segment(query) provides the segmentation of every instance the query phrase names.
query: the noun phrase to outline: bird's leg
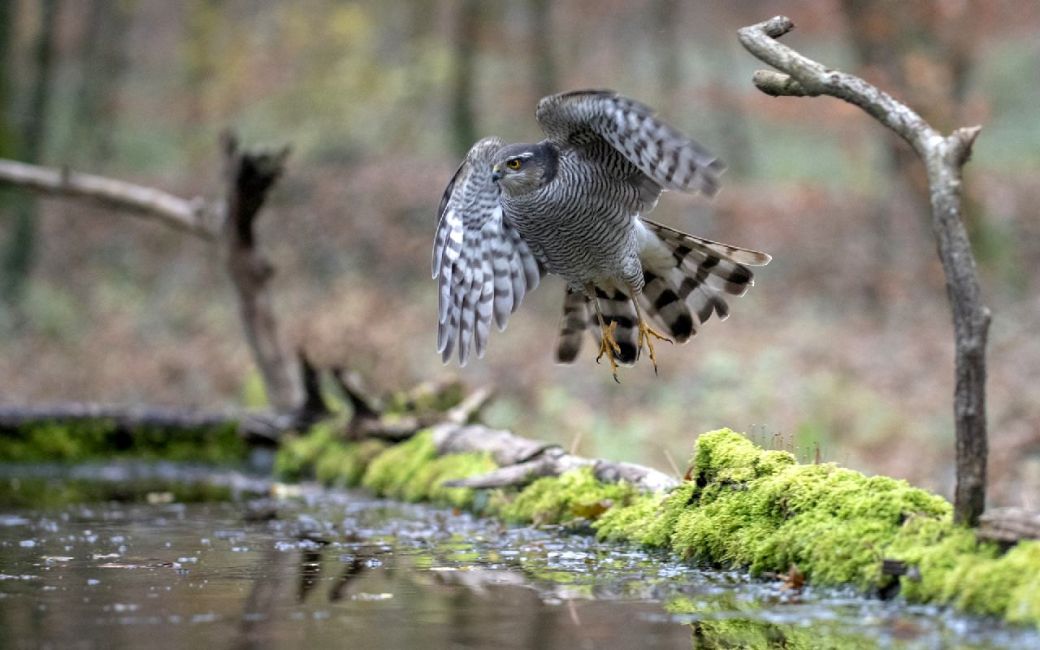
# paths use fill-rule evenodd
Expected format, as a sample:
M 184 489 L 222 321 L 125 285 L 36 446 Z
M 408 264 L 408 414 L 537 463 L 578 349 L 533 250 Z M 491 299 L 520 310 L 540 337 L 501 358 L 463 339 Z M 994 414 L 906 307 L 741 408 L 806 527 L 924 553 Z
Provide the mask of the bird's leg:
M 611 367 L 614 380 L 618 383 L 620 383 L 618 376 L 618 365 L 615 358 L 615 353 L 620 353 L 620 347 L 615 338 L 615 332 L 617 325 L 617 321 L 612 321 L 609 326 L 605 322 L 593 285 L 589 284 L 585 290 L 586 294 L 593 303 L 601 330 L 600 350 L 595 362 L 599 363 L 601 358 L 606 354 Z
M 658 332 L 651 327 L 643 317 L 639 304 L 638 297 L 638 292 L 629 287 L 630 294 L 632 298 L 632 302 L 635 308 L 638 324 L 638 345 L 640 352 L 645 344 L 647 349 L 656 375 L 658 370 L 654 348 L 652 342 L 654 338 L 672 343 L 672 339 Z

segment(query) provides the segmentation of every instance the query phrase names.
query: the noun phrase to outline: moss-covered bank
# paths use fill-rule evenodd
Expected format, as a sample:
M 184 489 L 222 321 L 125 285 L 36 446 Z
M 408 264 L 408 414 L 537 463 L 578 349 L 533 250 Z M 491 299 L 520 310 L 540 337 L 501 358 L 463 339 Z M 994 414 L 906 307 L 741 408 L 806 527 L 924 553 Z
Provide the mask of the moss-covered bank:
M 521 490 L 475 491 L 441 486 L 442 481 L 485 473 L 495 464 L 484 454 L 437 455 L 430 432 L 424 432 L 399 445 L 342 442 L 328 429 L 317 427 L 311 433 L 283 447 L 277 464 L 287 478 L 314 475 L 328 483 L 361 485 L 381 495 L 412 501 L 429 500 L 516 522 L 588 525 L 602 538 L 670 549 L 692 560 L 714 566 L 745 568 L 756 574 L 788 571 L 793 564 L 812 583 L 822 585 L 851 584 L 866 592 L 899 590 L 910 601 L 949 605 L 966 612 L 996 616 L 1014 622 L 1040 624 L 1040 543 L 1025 541 L 1003 555 L 995 545 L 977 542 L 972 531 L 953 525 L 950 504 L 942 498 L 888 477 L 871 477 L 831 464 L 799 464 L 789 452 L 763 450 L 738 433 L 723 429 L 699 436 L 686 482 L 669 494 L 644 495 L 625 484 L 600 484 L 588 470 L 576 470 L 558 477 L 539 479 Z M 882 560 L 902 560 L 914 569 L 901 578 L 882 574 Z

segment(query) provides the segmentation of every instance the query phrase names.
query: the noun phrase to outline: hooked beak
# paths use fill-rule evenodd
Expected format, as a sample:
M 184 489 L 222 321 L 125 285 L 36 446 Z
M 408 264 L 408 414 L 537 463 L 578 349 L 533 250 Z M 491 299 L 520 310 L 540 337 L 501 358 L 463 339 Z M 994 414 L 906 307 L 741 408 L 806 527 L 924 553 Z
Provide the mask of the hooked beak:
M 495 165 L 492 170 L 492 174 L 491 178 L 493 182 L 498 182 L 503 176 L 500 165 Z

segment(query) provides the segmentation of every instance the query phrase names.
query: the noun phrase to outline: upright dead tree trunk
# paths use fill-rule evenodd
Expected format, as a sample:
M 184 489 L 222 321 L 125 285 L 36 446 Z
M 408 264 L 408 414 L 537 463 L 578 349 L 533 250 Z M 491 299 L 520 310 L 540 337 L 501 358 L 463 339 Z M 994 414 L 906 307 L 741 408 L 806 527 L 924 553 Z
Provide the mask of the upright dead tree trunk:
M 738 30 L 740 42 L 751 54 L 780 71 L 757 71 L 753 81 L 761 91 L 773 96 L 832 96 L 858 106 L 906 141 L 924 163 L 928 178 L 933 232 L 937 240 L 953 317 L 956 357 L 954 407 L 956 432 L 957 480 L 955 495 L 955 519 L 968 525 L 976 525 L 985 507 L 987 444 L 985 394 L 986 371 L 985 354 L 991 312 L 982 304 L 974 259 L 962 216 L 962 170 L 981 127 L 960 128 L 945 136 L 938 132 L 910 108 L 860 78 L 828 68 L 781 44 L 775 40 L 795 28 L 791 19 L 779 16 L 768 21 Z
M 263 377 L 269 402 L 278 410 L 287 411 L 295 409 L 300 403 L 302 395 L 293 372 L 293 366 L 280 340 L 269 283 L 274 271 L 273 266 L 256 246 L 255 221 L 270 189 L 282 173 L 289 149 L 253 152 L 240 150 L 235 136 L 228 134 L 224 136 L 225 168 L 228 182 L 227 211 L 223 226 L 223 235 L 228 270 L 237 290 L 241 321 L 249 344 Z

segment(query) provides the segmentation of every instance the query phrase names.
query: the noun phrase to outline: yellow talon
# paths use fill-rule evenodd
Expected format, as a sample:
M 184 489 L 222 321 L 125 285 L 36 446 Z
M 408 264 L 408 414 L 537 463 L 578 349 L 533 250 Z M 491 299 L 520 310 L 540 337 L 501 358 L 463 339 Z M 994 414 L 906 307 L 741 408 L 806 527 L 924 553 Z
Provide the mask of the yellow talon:
M 617 321 L 613 321 L 608 325 L 601 326 L 602 332 L 599 354 L 596 359 L 597 364 L 605 353 L 610 363 L 613 376 L 616 382 L 620 383 L 618 376 L 618 365 L 615 358 L 615 353 L 620 353 L 620 347 L 615 338 L 615 333 L 617 325 Z
M 652 342 L 653 338 L 673 343 L 672 339 L 669 338 L 656 331 L 640 318 L 639 323 L 639 335 L 638 339 L 639 347 L 641 351 L 645 343 L 648 350 L 650 358 L 654 368 L 655 374 L 657 374 L 658 370 L 654 348 Z

